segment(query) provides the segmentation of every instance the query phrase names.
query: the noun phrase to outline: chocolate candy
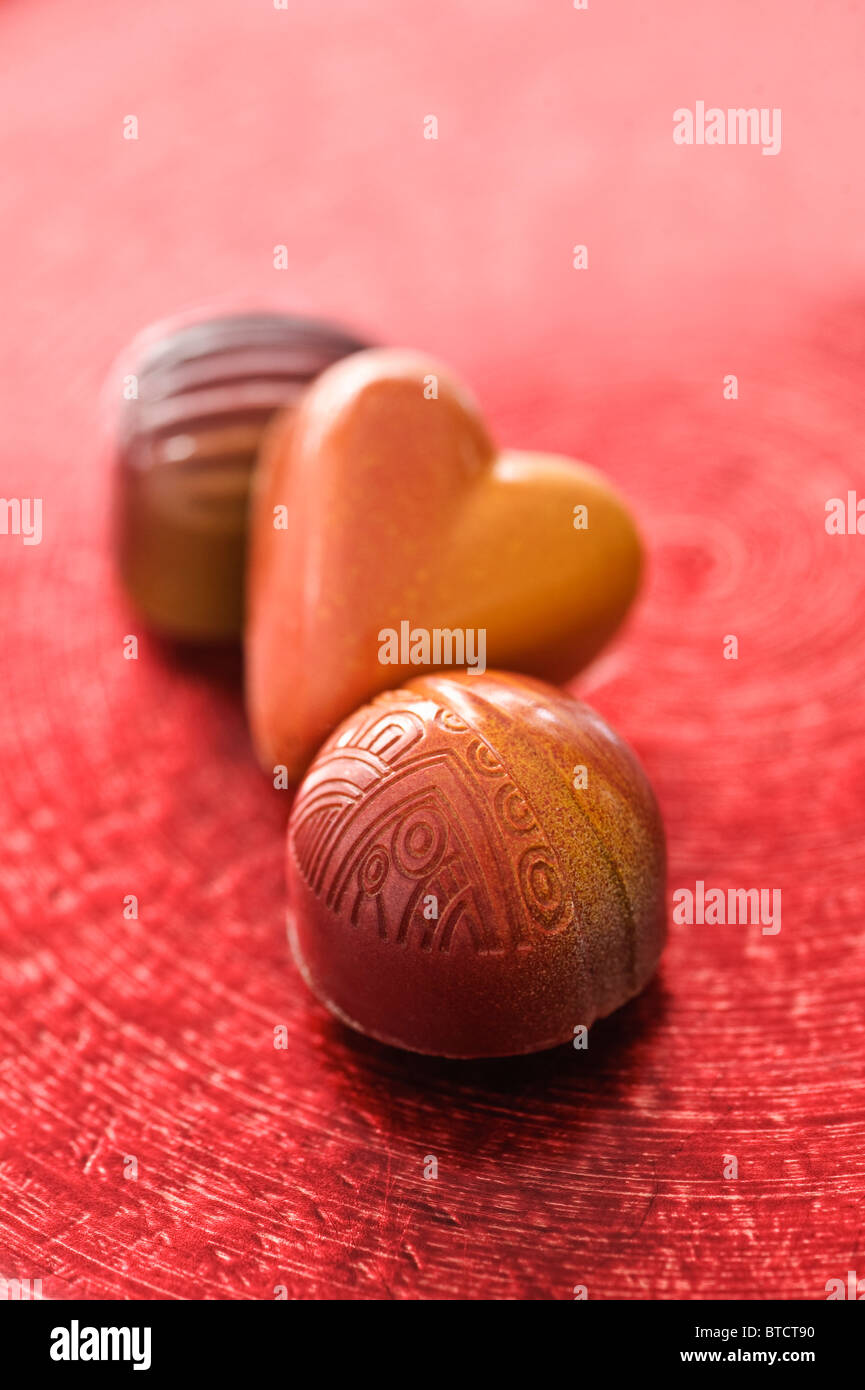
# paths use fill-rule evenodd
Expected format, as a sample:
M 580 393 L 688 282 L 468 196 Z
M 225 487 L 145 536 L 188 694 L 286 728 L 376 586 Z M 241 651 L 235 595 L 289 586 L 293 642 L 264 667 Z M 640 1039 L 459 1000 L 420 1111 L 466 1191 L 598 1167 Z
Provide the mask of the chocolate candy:
M 332 326 L 277 313 L 254 313 L 216 318 L 148 334 L 146 345 L 134 347 L 126 370 L 137 379 L 137 398 L 125 402 L 119 429 L 117 485 L 117 553 L 122 578 L 133 601 L 150 625 L 169 637 L 205 641 L 238 638 L 243 624 L 248 500 L 253 469 L 263 432 L 277 409 L 297 406 L 308 384 L 327 366 L 364 345 Z
M 277 423 L 264 448 L 252 519 L 247 646 L 247 703 L 254 740 L 263 766 L 284 765 L 296 781 L 329 730 L 361 702 L 420 673 L 415 664 L 457 665 L 460 642 L 485 642 L 485 663 L 558 681 L 569 677 L 594 656 L 620 623 L 637 589 L 642 553 L 634 525 L 621 499 L 599 473 L 558 456 L 497 451 L 472 400 L 444 368 L 424 356 L 399 350 L 369 350 L 337 364 L 318 378 L 291 423 Z M 423 662 L 423 643 L 402 642 L 405 631 L 428 634 L 431 660 Z M 274 507 L 289 504 L 288 531 L 273 528 Z M 435 633 L 457 633 L 449 651 L 436 642 Z
M 319 751 L 297 794 L 288 831 L 289 939 L 300 970 L 312 990 L 342 1021 L 386 1043 L 425 1053 L 460 1058 L 527 1053 L 562 1043 L 642 990 L 656 967 L 665 937 L 665 850 L 662 824 L 651 788 L 633 753 L 591 708 L 534 679 L 494 673 L 425 676 L 377 698 L 348 718 Z

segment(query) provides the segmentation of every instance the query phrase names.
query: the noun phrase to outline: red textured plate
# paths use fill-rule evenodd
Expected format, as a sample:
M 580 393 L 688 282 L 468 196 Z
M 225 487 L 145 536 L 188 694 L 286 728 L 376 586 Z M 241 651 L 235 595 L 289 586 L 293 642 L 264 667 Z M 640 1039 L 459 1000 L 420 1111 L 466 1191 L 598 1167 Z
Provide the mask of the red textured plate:
M 0 1277 L 41 1279 L 45 1296 L 210 1298 L 407 1297 L 609 1298 L 824 1297 L 828 1280 L 864 1271 L 865 1055 L 863 1048 L 863 731 L 865 536 L 826 534 L 826 500 L 864 494 L 862 183 L 854 179 L 863 17 L 775 2 L 726 6 L 723 20 L 682 0 L 660 7 L 460 3 L 242 7 L 227 0 L 80 7 L 12 0 L 0 13 L 6 89 L 0 193 L 2 496 L 44 500 L 42 543 L 0 533 Z M 448 359 L 471 382 L 503 442 L 579 455 L 606 469 L 640 516 L 652 557 L 646 590 L 629 628 L 576 686 L 637 748 L 661 799 L 670 845 L 670 887 L 781 890 L 782 926 L 675 924 L 659 976 L 639 1000 L 591 1031 L 589 1049 L 486 1064 L 446 1064 L 390 1051 L 348 1033 L 314 1003 L 288 960 L 282 862 L 288 802 L 253 765 L 233 662 L 181 657 L 143 635 L 116 588 L 107 546 L 108 474 L 97 399 L 114 354 L 147 320 L 233 295 L 320 313 Z M 675 147 L 672 111 L 699 99 L 784 108 L 784 149 Z M 575 244 L 589 246 L 589 271 L 572 269 Z M 122 139 L 128 113 L 139 117 L 139 140 Z M 124 660 L 125 635 L 139 635 L 138 660 Z M 438 141 L 423 140 L 427 114 L 438 114 Z M 273 269 L 276 245 L 287 246 L 289 272 Z M 728 374 L 739 377 L 738 400 L 723 399 Z

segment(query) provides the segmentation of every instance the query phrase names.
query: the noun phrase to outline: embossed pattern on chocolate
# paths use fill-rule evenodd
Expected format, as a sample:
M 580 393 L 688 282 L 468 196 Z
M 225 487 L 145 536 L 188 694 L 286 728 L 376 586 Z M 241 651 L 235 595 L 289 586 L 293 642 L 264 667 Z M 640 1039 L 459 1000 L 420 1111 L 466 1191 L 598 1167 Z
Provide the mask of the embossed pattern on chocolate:
M 320 751 L 297 794 L 288 830 L 289 936 L 299 966 L 312 989 L 346 1022 L 384 1041 L 417 1051 L 461 1057 L 523 1053 L 558 1044 L 640 992 L 656 966 L 665 935 L 663 830 L 652 792 L 633 754 L 590 708 L 533 679 L 490 673 L 421 678 L 373 700 L 342 724 Z

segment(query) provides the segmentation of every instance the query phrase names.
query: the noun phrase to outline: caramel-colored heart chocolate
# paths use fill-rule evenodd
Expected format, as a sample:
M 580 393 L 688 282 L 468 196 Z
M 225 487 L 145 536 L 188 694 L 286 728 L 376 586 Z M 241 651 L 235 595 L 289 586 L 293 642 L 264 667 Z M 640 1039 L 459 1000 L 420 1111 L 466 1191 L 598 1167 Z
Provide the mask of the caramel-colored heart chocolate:
M 343 717 L 372 696 L 422 673 L 418 665 L 487 664 L 561 682 L 588 663 L 618 627 L 637 589 L 642 555 L 635 527 L 621 499 L 597 472 L 559 456 L 496 450 L 471 398 L 446 370 L 424 356 L 403 350 L 373 349 L 353 355 L 323 372 L 293 417 L 276 420 L 265 443 L 253 500 L 247 631 L 247 699 L 254 741 L 263 766 L 285 765 L 296 781 L 323 740 Z M 467 640 L 472 660 L 460 664 L 460 642 Z M 426 632 L 429 646 L 405 639 Z

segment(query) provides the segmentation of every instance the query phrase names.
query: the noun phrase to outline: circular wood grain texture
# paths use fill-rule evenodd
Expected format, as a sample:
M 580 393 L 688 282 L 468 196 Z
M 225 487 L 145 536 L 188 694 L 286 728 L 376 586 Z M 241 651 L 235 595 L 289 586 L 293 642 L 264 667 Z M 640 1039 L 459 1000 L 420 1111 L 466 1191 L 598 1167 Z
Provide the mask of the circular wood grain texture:
M 0 134 L 4 298 L 0 343 L 2 496 L 44 498 L 43 543 L 0 534 L 0 1277 L 42 1278 L 45 1296 L 176 1298 L 423 1298 L 592 1298 L 824 1298 L 827 1280 L 865 1271 L 865 1049 L 863 1043 L 865 537 L 826 535 L 825 500 L 865 489 L 864 324 L 855 100 L 862 25 L 850 11 L 792 22 L 786 3 L 734 4 L 723 28 L 693 5 L 570 8 L 446 0 L 423 18 L 388 0 L 369 7 L 241 7 L 229 0 L 76 7 L 14 2 L 0 8 L 9 118 Z M 100 452 L 98 395 L 110 362 L 143 322 L 238 291 L 364 326 L 378 341 L 415 342 L 460 370 L 502 442 L 585 457 L 629 497 L 647 543 L 647 584 L 623 633 L 574 687 L 633 745 L 657 791 L 668 835 L 670 891 L 697 885 L 782 890 L 782 931 L 672 924 L 659 975 L 637 1000 L 591 1030 L 589 1049 L 473 1064 L 418 1059 L 364 1040 L 330 1020 L 292 969 L 285 939 L 284 848 L 289 802 L 254 766 L 236 668 L 170 652 L 140 631 L 120 593 L 110 560 L 109 459 Z M 697 52 L 719 92 L 783 91 L 785 148 L 776 160 L 751 149 L 673 149 L 668 116 L 694 89 Z M 575 240 L 590 240 L 590 272 L 571 269 Z M 478 102 L 478 53 L 498 100 Z M 273 270 L 272 246 L 289 241 L 291 271 Z M 140 115 L 138 144 L 120 138 L 127 110 Z M 440 115 L 439 142 L 421 139 L 427 109 Z M 739 400 L 722 399 L 722 377 L 738 374 Z M 126 635 L 139 636 L 138 660 L 123 659 Z

